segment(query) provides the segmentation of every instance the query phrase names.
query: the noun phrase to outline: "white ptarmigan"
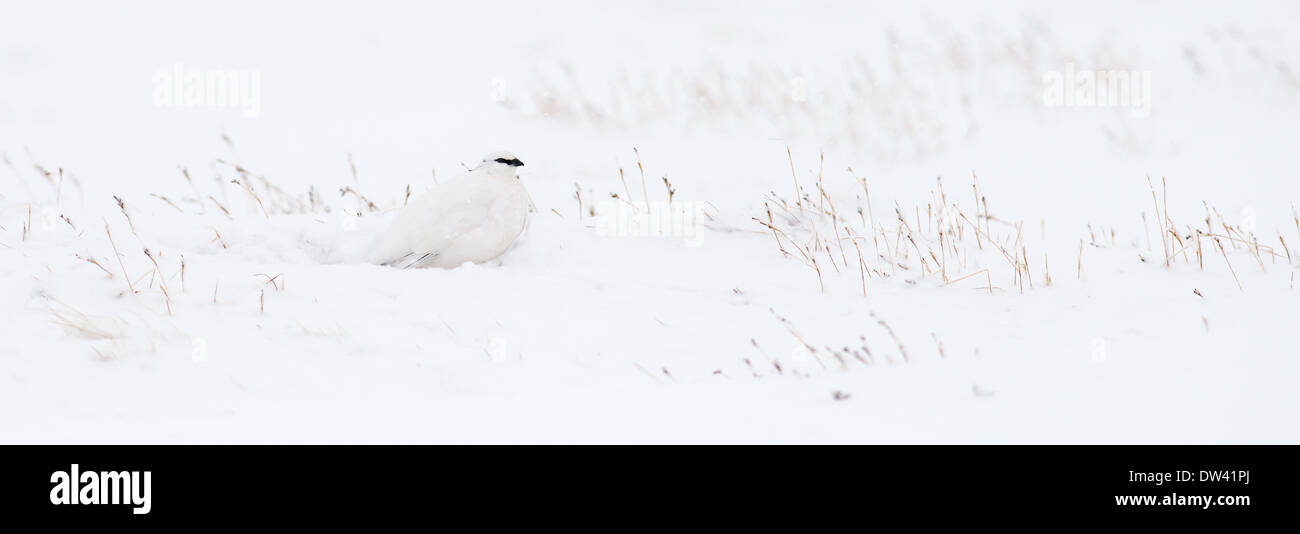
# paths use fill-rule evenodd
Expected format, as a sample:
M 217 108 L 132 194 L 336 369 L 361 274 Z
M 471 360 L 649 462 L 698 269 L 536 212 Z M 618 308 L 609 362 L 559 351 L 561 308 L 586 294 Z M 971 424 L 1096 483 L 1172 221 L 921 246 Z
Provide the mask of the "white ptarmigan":
M 515 171 L 524 164 L 513 154 L 503 151 L 490 153 L 474 168 L 433 188 L 410 201 L 376 242 L 369 256 L 369 262 L 403 269 L 429 267 L 452 268 L 468 262 L 481 263 L 497 258 L 508 250 L 523 231 L 534 208 L 531 199 Z

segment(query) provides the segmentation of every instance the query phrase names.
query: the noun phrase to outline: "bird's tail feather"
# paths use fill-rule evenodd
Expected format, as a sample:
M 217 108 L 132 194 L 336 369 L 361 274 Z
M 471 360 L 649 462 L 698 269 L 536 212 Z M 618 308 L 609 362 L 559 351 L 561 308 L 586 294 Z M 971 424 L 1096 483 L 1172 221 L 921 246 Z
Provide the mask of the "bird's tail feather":
M 394 259 L 388 261 L 380 262 L 380 265 L 402 269 L 420 268 L 429 264 L 439 255 L 431 252 L 418 255 L 415 253 L 409 253 Z

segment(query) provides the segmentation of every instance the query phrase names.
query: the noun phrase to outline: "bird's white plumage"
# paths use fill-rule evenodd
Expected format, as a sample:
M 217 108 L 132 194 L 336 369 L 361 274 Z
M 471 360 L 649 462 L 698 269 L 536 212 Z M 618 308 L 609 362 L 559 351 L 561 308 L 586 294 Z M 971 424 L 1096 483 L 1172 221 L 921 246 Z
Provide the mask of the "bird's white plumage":
M 369 256 L 370 262 L 402 268 L 438 267 L 447 268 L 456 267 L 468 262 L 484 262 L 498 257 L 508 250 L 523 231 L 533 207 L 530 197 L 516 174 L 516 167 L 523 165 L 514 155 L 504 152 L 493 152 L 473 169 L 442 183 L 412 199 L 375 243 Z

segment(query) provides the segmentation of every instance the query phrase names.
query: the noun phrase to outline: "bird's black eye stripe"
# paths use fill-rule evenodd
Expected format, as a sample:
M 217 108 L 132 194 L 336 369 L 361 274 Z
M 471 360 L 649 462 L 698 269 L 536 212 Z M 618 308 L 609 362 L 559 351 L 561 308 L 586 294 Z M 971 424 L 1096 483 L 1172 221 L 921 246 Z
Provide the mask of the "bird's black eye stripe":
M 497 161 L 496 162 L 512 166 L 523 166 L 523 163 L 517 159 L 512 159 L 498 158 L 494 160 Z

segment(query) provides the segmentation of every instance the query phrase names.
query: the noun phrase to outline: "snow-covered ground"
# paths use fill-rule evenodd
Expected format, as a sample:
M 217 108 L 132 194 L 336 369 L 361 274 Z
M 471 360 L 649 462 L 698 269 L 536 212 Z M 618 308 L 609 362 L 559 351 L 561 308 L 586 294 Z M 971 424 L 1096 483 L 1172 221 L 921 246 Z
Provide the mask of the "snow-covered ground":
M 222 2 L 211 4 L 47 2 L 0 6 L 0 442 L 552 442 L 1265 443 L 1300 441 L 1300 295 L 1294 287 L 1300 265 L 1300 38 L 1294 31 L 1300 8 L 1289 2 L 943 3 L 551 2 L 424 4 Z M 446 270 L 393 270 L 354 259 L 407 198 L 498 148 L 518 153 L 537 211 L 523 242 L 498 262 Z M 1105 70 L 1138 88 L 1137 100 L 1103 105 L 1051 105 L 1052 79 Z M 232 74 L 248 84 L 224 102 L 193 93 L 187 75 Z

